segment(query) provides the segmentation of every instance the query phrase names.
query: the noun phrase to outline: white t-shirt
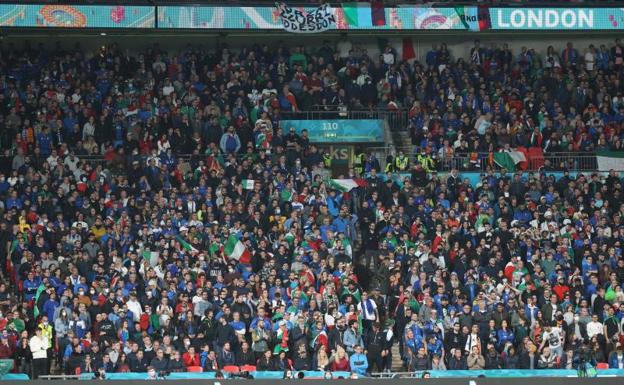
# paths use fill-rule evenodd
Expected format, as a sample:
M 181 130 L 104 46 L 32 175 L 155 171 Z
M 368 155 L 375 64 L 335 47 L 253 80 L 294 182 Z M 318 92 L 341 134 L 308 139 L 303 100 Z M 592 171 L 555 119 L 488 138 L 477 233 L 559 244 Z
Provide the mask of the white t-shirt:
M 386 52 L 381 56 L 383 56 L 383 60 L 386 65 L 393 65 L 395 61 L 394 55 L 390 52 Z
M 596 335 L 599 334 L 603 334 L 603 324 L 599 322 L 592 321 L 587 324 L 587 333 L 589 338 L 591 338 Z
M 587 52 L 584 57 L 586 69 L 588 71 L 592 71 L 594 70 L 595 60 L 595 55 L 591 52 Z
M 164 96 L 168 96 L 174 92 L 175 90 L 172 84 L 163 87 L 162 91 Z
M 375 311 L 377 308 L 376 302 L 369 298 L 365 301 L 369 304 L 372 311 L 369 311 L 369 306 L 362 301 L 358 305 L 358 309 L 363 316 L 365 320 L 375 321 L 376 319 L 376 315 Z
M 137 322 L 139 321 L 142 314 L 142 309 L 141 305 L 138 301 L 134 300 L 128 300 L 127 305 L 129 310 L 132 311 L 134 317 L 134 321 Z
M 346 58 L 349 56 L 349 52 L 352 48 L 352 43 L 347 40 L 342 40 L 337 43 L 337 49 L 340 58 Z
M 561 329 L 557 327 L 553 327 L 550 332 L 545 332 L 543 337 L 544 341 L 548 341 L 550 347 L 553 348 L 557 348 L 562 345 L 561 344 L 561 339 L 562 333 Z

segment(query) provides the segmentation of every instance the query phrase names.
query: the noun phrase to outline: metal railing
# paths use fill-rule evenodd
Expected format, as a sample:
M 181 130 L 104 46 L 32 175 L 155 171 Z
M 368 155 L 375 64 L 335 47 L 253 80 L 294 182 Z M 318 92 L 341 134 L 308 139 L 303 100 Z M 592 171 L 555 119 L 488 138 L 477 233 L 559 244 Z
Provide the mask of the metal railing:
M 536 171 L 542 169 L 546 171 L 562 171 L 565 169 L 572 171 L 595 171 L 598 167 L 595 153 L 579 152 L 558 152 L 556 153 L 546 153 L 543 157 L 543 162 L 529 159 L 527 163 L 527 171 Z M 484 171 L 491 168 L 495 171 L 500 171 L 501 167 L 496 163 L 491 161 L 489 153 L 478 153 L 476 157 L 464 156 L 456 156 L 445 158 L 436 157 L 434 160 L 436 170 L 444 172 L 454 169 L 461 171 Z M 382 170 L 384 170 L 389 156 L 395 157 L 401 151 L 410 158 L 410 162 L 414 162 L 418 154 L 416 150 L 415 146 L 401 147 L 389 146 L 381 147 L 367 147 L 366 151 L 370 153 L 374 153 L 380 163 Z M 93 163 L 108 163 L 102 156 L 87 156 L 78 158 Z M 203 159 L 206 155 L 179 154 L 175 156 L 180 160 L 189 161 L 193 156 L 197 159 Z M 247 156 L 247 154 L 238 154 L 237 157 L 241 159 Z M 148 157 L 141 157 L 143 166 Z
M 559 152 L 555 153 L 545 153 L 541 160 L 528 159 L 526 171 L 534 171 L 542 169 L 546 171 L 562 171 L 566 169 L 572 171 L 596 171 L 598 167 L 596 154 L 589 152 Z M 492 161 L 489 153 L 477 153 L 477 156 L 458 155 L 451 157 L 442 158 L 435 156 L 434 161 L 436 170 L 445 172 L 454 169 L 461 171 L 485 171 L 490 168 L 497 172 L 502 168 Z M 366 151 L 375 155 L 379 161 L 383 172 L 390 156 L 394 157 L 401 152 L 409 158 L 412 165 L 418 155 L 416 146 L 391 146 L 376 146 L 366 147 Z M 82 160 L 90 163 L 106 165 L 112 163 L 100 155 L 76 156 Z M 181 161 L 186 161 L 206 159 L 207 155 L 203 154 L 175 154 L 176 158 Z M 13 156 L 0 156 L 0 162 L 11 164 Z M 141 163 L 144 167 L 149 156 L 145 155 L 139 157 Z M 138 158 L 129 154 L 125 159 L 127 164 Z M 235 156 L 241 160 L 250 155 L 246 153 L 240 153 Z
M 64 375 L 51 375 L 39 376 L 38 378 L 42 380 L 80 380 L 82 376 L 78 375 L 68 375 L 62 374 Z
M 392 110 L 377 109 L 361 110 L 350 110 L 340 106 L 324 105 L 309 111 L 287 112 L 282 112 L 279 119 L 300 120 L 313 120 L 354 119 L 380 119 L 386 121 L 389 127 L 392 131 L 406 131 L 409 124 L 408 110 L 404 109 Z
M 566 169 L 574 171 L 594 171 L 598 169 L 596 154 L 589 152 L 558 152 L 554 153 L 545 153 L 542 159 L 538 160 L 534 159 L 528 159 L 527 164 L 527 171 L 535 171 L 541 169 L 548 171 L 562 171 Z M 502 167 L 491 161 L 489 153 L 478 153 L 476 157 L 461 155 L 444 158 L 437 157 L 434 159 L 436 170 L 441 171 L 449 171 L 456 168 L 460 171 L 484 171 L 491 168 L 497 172 Z M 395 157 L 400 151 L 409 157 L 412 163 L 417 155 L 416 146 L 405 146 L 401 147 L 389 146 L 384 147 L 368 147 L 367 151 L 374 153 L 380 162 L 382 169 L 385 169 L 386 163 L 389 156 Z

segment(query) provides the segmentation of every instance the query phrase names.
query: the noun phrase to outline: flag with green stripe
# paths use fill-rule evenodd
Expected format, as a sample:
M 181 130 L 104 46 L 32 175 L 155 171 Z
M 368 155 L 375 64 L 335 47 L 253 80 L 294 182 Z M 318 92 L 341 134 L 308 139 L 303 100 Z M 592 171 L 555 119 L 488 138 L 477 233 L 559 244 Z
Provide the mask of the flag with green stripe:
M 330 179 L 328 182 L 328 186 L 333 189 L 335 189 L 341 192 L 348 192 L 357 187 L 362 187 L 366 185 L 366 181 L 363 179 Z
M 185 240 L 179 235 L 177 235 L 176 238 L 178 242 L 179 242 L 183 249 L 190 253 L 197 253 L 200 251 L 198 250 Z
M 371 6 L 370 3 L 358 2 L 352 3 L 346 3 L 342 5 L 342 7 L 347 24 L 352 27 L 369 28 L 373 26 Z
M 252 190 L 254 188 L 255 180 L 250 180 L 244 179 L 246 180 L 242 180 L 242 184 L 244 189 L 248 190 Z
M 40 314 L 38 302 L 41 295 L 46 288 L 44 284 L 42 283 L 41 283 L 37 290 L 34 298 L 34 302 L 33 313 L 35 318 L 37 318 Z
M 251 254 L 244 244 L 234 235 L 230 235 L 224 247 L 224 253 L 228 259 L 233 259 L 243 264 L 249 264 L 251 261 Z
M 596 154 L 596 158 L 598 171 L 608 171 L 613 170 L 620 171 L 624 171 L 624 152 L 620 151 L 597 151 Z

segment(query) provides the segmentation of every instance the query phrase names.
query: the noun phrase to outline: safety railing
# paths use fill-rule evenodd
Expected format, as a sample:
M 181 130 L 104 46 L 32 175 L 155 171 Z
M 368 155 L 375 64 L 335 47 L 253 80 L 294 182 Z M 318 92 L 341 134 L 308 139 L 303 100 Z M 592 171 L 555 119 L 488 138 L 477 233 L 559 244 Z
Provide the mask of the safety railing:
M 543 162 L 536 162 L 529 160 L 527 163 L 527 171 L 535 171 L 541 169 L 548 171 L 562 171 L 565 169 L 577 171 L 593 171 L 598 169 L 596 154 L 589 152 L 557 152 L 543 154 Z M 451 157 L 441 157 L 435 154 L 434 161 L 436 170 L 441 171 L 449 171 L 456 168 L 460 171 L 484 171 L 491 167 L 494 171 L 502 168 L 491 160 L 490 153 L 477 153 L 476 156 L 464 155 L 455 155 Z M 368 147 L 367 151 L 375 154 L 380 163 L 382 169 L 384 169 L 390 156 L 394 157 L 401 152 L 409 158 L 411 162 L 414 162 L 418 154 L 415 146 L 405 146 L 401 147 L 389 146 L 383 147 Z
M 535 162 L 529 159 L 526 170 L 531 171 L 541 170 L 550 171 L 562 171 L 566 169 L 572 171 L 594 171 L 598 169 L 596 153 L 578 152 L 558 152 L 543 154 L 543 162 Z M 433 162 L 437 171 L 448 171 L 455 169 L 462 171 L 484 171 L 490 168 L 496 171 L 502 169 L 499 165 L 492 161 L 489 153 L 477 153 L 476 156 L 458 155 L 450 157 L 443 157 L 437 156 L 433 157 Z M 394 158 L 401 152 L 409 158 L 411 164 L 416 161 L 418 154 L 415 146 L 406 146 L 400 147 L 390 146 L 378 147 L 366 147 L 366 152 L 374 154 L 379 161 L 382 171 L 386 169 L 387 161 Z M 100 164 L 105 165 L 116 164 L 99 155 L 95 156 L 77 156 L 82 160 L 92 164 Z M 193 158 L 197 159 L 206 159 L 207 155 L 175 154 L 176 158 L 180 161 L 189 161 Z M 126 156 L 125 160 L 128 165 L 134 160 L 139 160 L 144 167 L 147 163 L 148 156 Z M 11 156 L 0 156 L 0 162 L 10 165 L 12 160 Z M 239 160 L 249 156 L 247 153 L 240 153 L 236 155 Z

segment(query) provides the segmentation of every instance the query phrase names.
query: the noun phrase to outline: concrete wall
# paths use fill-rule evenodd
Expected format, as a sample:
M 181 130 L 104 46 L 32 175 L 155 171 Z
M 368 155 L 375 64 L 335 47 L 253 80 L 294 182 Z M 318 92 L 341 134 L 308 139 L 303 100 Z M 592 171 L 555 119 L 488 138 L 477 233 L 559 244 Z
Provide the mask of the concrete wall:
M 277 45 L 283 42 L 288 45 L 302 44 L 307 48 L 320 46 L 324 40 L 338 41 L 341 35 L 329 33 L 309 35 L 298 35 L 273 32 L 269 33 L 259 32 L 241 32 L 224 34 L 189 32 L 170 33 L 166 32 L 140 33 L 108 33 L 105 37 L 96 32 L 87 34 L 56 31 L 46 31 L 46 35 L 34 30 L 33 32 L 5 32 L 1 44 L 5 46 L 10 42 L 20 47 L 26 39 L 35 44 L 40 42 L 49 47 L 53 47 L 56 41 L 61 41 L 64 47 L 70 47 L 76 42 L 80 42 L 81 46 L 88 50 L 96 50 L 100 45 L 116 42 L 123 48 L 135 50 L 157 43 L 168 50 L 182 49 L 188 44 L 214 49 L 217 45 L 225 43 L 234 48 L 255 43 L 262 44 Z M 509 43 L 514 53 L 518 53 L 522 46 L 533 48 L 540 54 L 544 54 L 548 46 L 553 45 L 559 53 L 568 41 L 572 41 L 579 52 L 583 53 L 590 43 L 598 46 L 603 43 L 611 47 L 617 34 L 609 33 L 572 32 L 566 33 L 551 32 L 533 33 L 505 32 L 485 33 L 424 31 L 410 34 L 387 33 L 382 35 L 368 34 L 349 35 L 348 39 L 356 46 L 366 49 L 371 57 L 379 55 L 378 37 L 386 38 L 401 55 L 403 38 L 407 37 L 411 38 L 418 58 L 422 59 L 433 44 L 447 43 L 453 58 L 467 57 L 474 40 L 478 38 L 485 45 L 495 42 L 499 45 L 505 42 Z

